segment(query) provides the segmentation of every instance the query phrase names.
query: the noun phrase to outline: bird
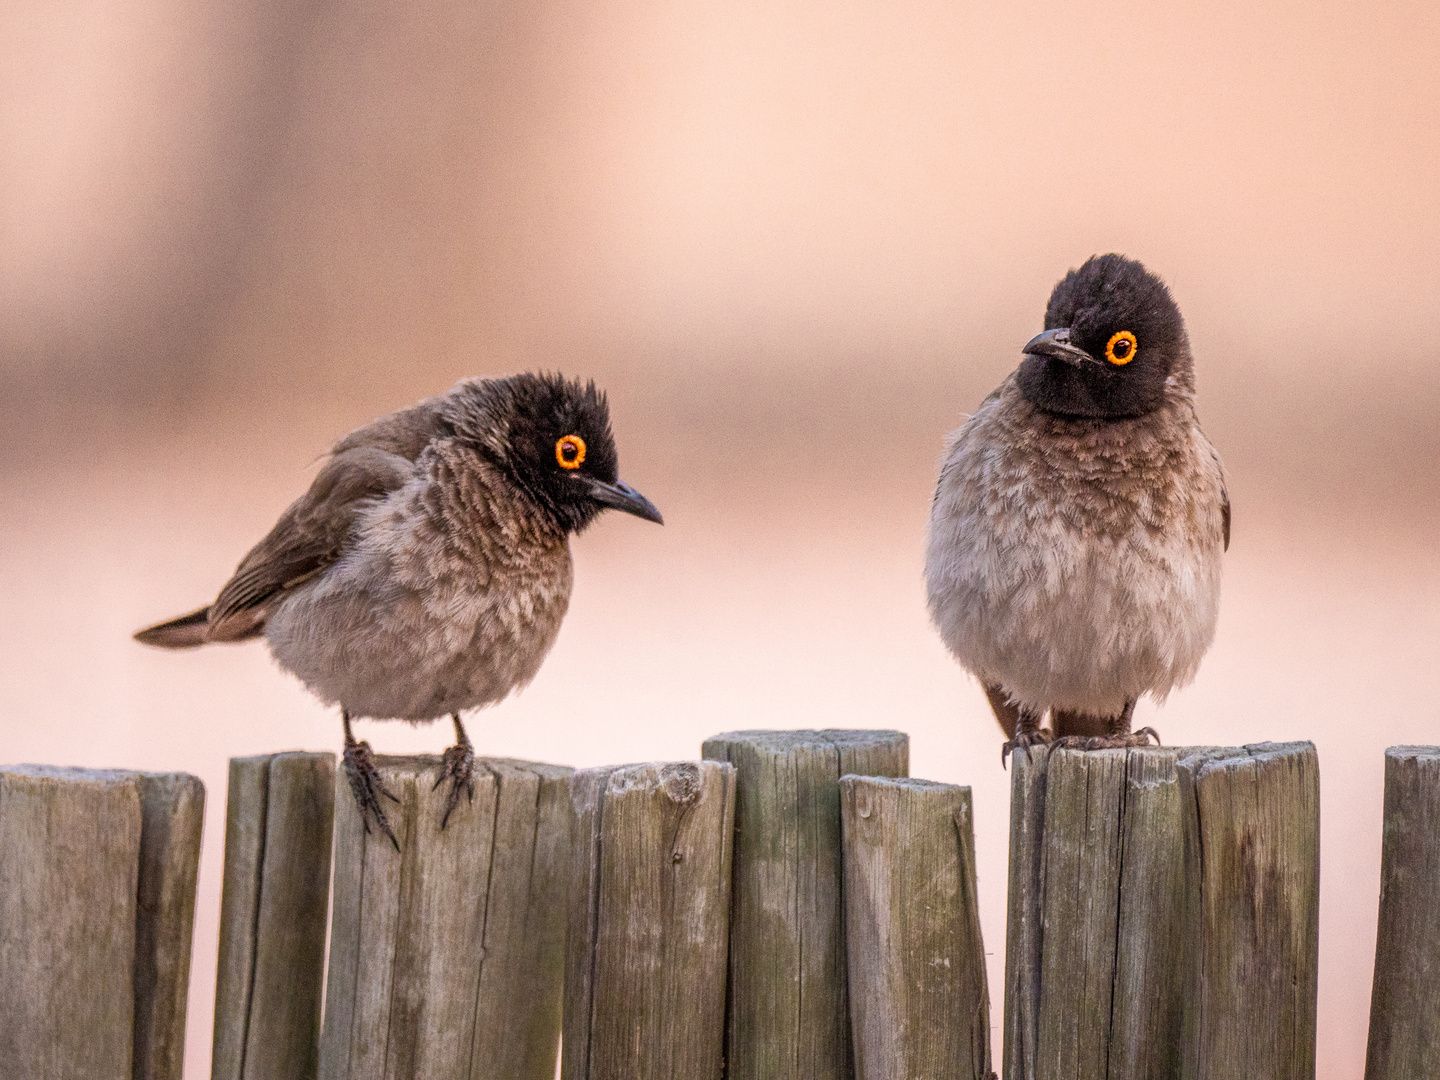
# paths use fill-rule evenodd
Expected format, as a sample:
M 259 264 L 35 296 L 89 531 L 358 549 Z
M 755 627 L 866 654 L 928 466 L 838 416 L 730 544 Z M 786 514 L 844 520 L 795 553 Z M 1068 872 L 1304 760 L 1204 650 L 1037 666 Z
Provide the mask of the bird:
M 1231 511 L 1224 465 L 1197 420 L 1194 359 L 1182 315 L 1166 284 L 1137 261 L 1114 253 L 1091 257 L 1056 283 L 1045 310 L 1044 330 L 1024 344 L 1018 366 L 947 439 L 928 521 L 924 573 L 929 614 L 949 652 L 979 681 L 1005 734 L 1002 765 L 1012 751 L 1050 742 L 1086 749 L 1160 743 L 1153 727 L 1131 732 L 1136 700 L 1146 694 L 1158 701 L 1193 679 L 1216 633 L 1223 561 L 1230 539 Z
M 173 650 L 264 637 L 275 661 L 327 704 L 340 707 L 344 737 L 343 765 L 368 834 L 372 819 L 399 850 L 380 798 L 394 799 L 377 772 L 369 742 L 355 740 L 351 721 L 363 718 L 429 722 L 449 715 L 457 741 L 445 751 L 436 787 L 449 780 L 442 830 L 462 795 L 473 800 L 474 752 L 459 714 L 498 702 L 533 679 L 556 638 L 571 597 L 573 573 L 569 539 L 611 508 L 663 525 L 662 514 L 648 499 L 620 479 L 607 398 L 594 384 L 547 373 L 523 373 L 504 378 L 465 378 L 448 391 L 359 427 L 336 443 L 308 489 L 249 552 L 212 603 L 134 634 L 141 643 Z

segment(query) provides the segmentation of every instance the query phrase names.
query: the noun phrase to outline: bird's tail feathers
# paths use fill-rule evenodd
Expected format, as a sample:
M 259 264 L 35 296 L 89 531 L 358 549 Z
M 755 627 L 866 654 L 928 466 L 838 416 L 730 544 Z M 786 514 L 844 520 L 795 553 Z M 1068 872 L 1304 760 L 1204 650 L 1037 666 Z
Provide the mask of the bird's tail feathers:
M 133 635 L 134 639 L 144 644 L 171 649 L 193 648 L 205 644 L 208 639 L 208 619 L 210 609 L 208 605 L 186 615 L 140 630 Z

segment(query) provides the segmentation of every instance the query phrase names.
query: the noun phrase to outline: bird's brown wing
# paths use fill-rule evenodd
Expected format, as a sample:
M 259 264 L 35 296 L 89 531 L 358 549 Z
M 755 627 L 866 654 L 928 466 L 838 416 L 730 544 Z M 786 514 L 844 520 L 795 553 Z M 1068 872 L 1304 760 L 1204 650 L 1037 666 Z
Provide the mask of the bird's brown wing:
M 446 431 L 444 423 L 430 402 L 382 418 L 348 435 L 336 445 L 307 492 L 284 512 L 270 532 L 246 555 L 209 610 L 205 641 L 235 641 L 258 634 L 276 601 L 285 593 L 332 565 L 344 553 L 356 515 L 363 507 L 404 485 L 414 475 L 415 463 L 429 442 Z
M 1222 487 L 1222 509 L 1223 531 L 1223 550 L 1228 551 L 1230 540 L 1232 511 L 1228 491 Z

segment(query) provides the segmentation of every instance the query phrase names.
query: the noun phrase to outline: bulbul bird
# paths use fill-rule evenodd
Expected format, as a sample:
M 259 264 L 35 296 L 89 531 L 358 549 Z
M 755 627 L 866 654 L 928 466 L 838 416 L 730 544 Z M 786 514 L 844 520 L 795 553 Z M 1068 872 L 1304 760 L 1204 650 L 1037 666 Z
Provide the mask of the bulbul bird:
M 451 716 L 457 743 L 445 751 L 440 782 L 451 780 L 442 829 L 463 792 L 473 798 L 473 751 L 459 713 L 496 702 L 532 680 L 556 638 L 571 595 L 573 569 L 568 539 L 610 507 L 662 524 L 661 514 L 649 500 L 620 480 L 606 397 L 594 386 L 554 375 L 521 374 L 504 379 L 465 379 L 448 392 L 360 427 L 336 444 L 311 485 L 246 556 L 212 604 L 136 633 L 138 641 L 171 649 L 265 637 L 275 660 L 327 703 L 340 706 L 344 730 L 344 766 L 368 832 L 371 817 L 399 849 L 379 797 L 395 798 L 381 784 L 368 742 L 355 741 L 352 718 L 397 719 L 418 723 Z
M 1181 313 L 1164 283 L 1136 261 L 1110 254 L 1092 258 L 1055 285 L 1045 313 L 1045 330 L 1024 345 L 1020 365 L 949 438 L 929 519 L 925 576 L 930 614 L 945 643 L 961 665 L 978 678 L 1007 737 L 1001 755 L 1055 738 L 1087 748 L 1141 745 L 1157 737 L 1151 728 L 1131 733 L 1134 704 L 1143 693 L 1159 700 L 1194 677 L 1216 631 L 1223 555 L 1229 544 L 1231 512 L 1222 462 L 1196 419 L 1193 359 Z M 1052 730 L 1040 728 L 1048 710 Z

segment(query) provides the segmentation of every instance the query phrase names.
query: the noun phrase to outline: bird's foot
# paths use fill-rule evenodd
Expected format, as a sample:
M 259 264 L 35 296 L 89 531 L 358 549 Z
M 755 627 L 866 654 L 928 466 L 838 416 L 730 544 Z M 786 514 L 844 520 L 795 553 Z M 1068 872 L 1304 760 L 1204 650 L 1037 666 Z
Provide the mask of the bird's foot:
M 1008 762 L 1008 757 L 1012 751 L 1024 750 L 1028 762 L 1030 758 L 1030 750 L 1032 746 L 1050 744 L 1053 737 L 1049 730 L 1037 728 L 1033 730 L 1018 730 L 1013 737 L 1002 745 L 1002 769 Z
M 473 775 L 475 756 L 469 741 L 465 740 L 445 749 L 442 759 L 443 768 L 432 789 L 437 788 L 448 779 L 450 785 L 441 826 L 443 832 L 452 812 L 459 803 L 462 788 L 468 803 L 473 803 L 475 785 Z
M 380 801 L 382 795 L 394 802 L 399 802 L 398 798 L 385 787 L 374 763 L 370 744 L 366 741 L 347 740 L 343 757 L 343 764 L 353 795 L 360 810 L 365 832 L 369 834 L 371 830 L 370 821 L 372 817 L 398 852 L 400 848 Z
M 1133 732 L 1098 736 L 1065 736 L 1055 740 L 1055 746 L 1068 749 L 1093 750 L 1137 747 L 1150 746 L 1152 739 L 1155 746 L 1162 745 L 1160 738 L 1153 728 L 1148 726 Z

